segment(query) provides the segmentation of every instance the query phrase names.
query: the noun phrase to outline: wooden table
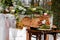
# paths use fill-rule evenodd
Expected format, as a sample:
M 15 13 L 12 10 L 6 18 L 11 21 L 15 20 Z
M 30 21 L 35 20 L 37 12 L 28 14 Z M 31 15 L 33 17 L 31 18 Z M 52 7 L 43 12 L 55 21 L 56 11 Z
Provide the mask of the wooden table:
M 54 40 L 56 40 L 56 34 L 59 33 L 60 33 L 60 30 L 35 30 L 27 29 L 27 30 L 29 34 L 29 40 L 31 40 L 31 36 L 34 35 L 36 35 L 36 40 L 41 40 L 41 36 L 43 33 L 44 37 L 44 40 L 46 40 L 47 33 L 48 34 L 52 34 L 54 38 Z

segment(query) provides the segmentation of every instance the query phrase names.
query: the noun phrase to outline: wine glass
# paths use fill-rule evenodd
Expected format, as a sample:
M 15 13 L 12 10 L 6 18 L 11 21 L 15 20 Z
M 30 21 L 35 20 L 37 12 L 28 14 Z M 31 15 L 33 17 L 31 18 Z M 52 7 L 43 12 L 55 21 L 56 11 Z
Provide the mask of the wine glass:
M 17 32 L 16 28 L 12 30 L 12 32 L 13 40 L 15 40 L 16 36 L 17 36 Z

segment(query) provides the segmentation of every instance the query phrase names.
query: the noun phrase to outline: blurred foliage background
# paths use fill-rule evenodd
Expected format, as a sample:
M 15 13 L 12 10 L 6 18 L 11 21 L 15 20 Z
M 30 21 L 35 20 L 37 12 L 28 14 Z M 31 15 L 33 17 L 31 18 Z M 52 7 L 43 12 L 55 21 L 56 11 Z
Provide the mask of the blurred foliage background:
M 54 10 L 54 26 L 55 24 L 58 28 L 59 30 L 60 28 L 60 0 L 52 0 L 52 8 L 51 8 L 53 12 Z

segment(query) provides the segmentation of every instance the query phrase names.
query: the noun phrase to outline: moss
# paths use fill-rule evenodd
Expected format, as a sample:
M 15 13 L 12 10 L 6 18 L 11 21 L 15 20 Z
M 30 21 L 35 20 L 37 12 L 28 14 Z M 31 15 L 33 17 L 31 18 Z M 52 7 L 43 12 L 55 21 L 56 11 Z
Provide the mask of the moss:
M 40 26 L 40 29 L 50 29 L 50 26 L 48 25 L 44 25 Z

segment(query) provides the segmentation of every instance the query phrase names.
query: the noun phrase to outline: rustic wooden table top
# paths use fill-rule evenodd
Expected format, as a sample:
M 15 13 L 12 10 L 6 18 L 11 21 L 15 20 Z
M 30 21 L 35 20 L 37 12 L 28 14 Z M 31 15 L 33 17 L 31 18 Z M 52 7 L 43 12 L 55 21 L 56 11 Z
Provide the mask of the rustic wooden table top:
M 52 33 L 52 32 L 55 33 L 60 33 L 60 30 L 35 30 L 27 29 L 27 31 L 34 32 L 41 32 Z

